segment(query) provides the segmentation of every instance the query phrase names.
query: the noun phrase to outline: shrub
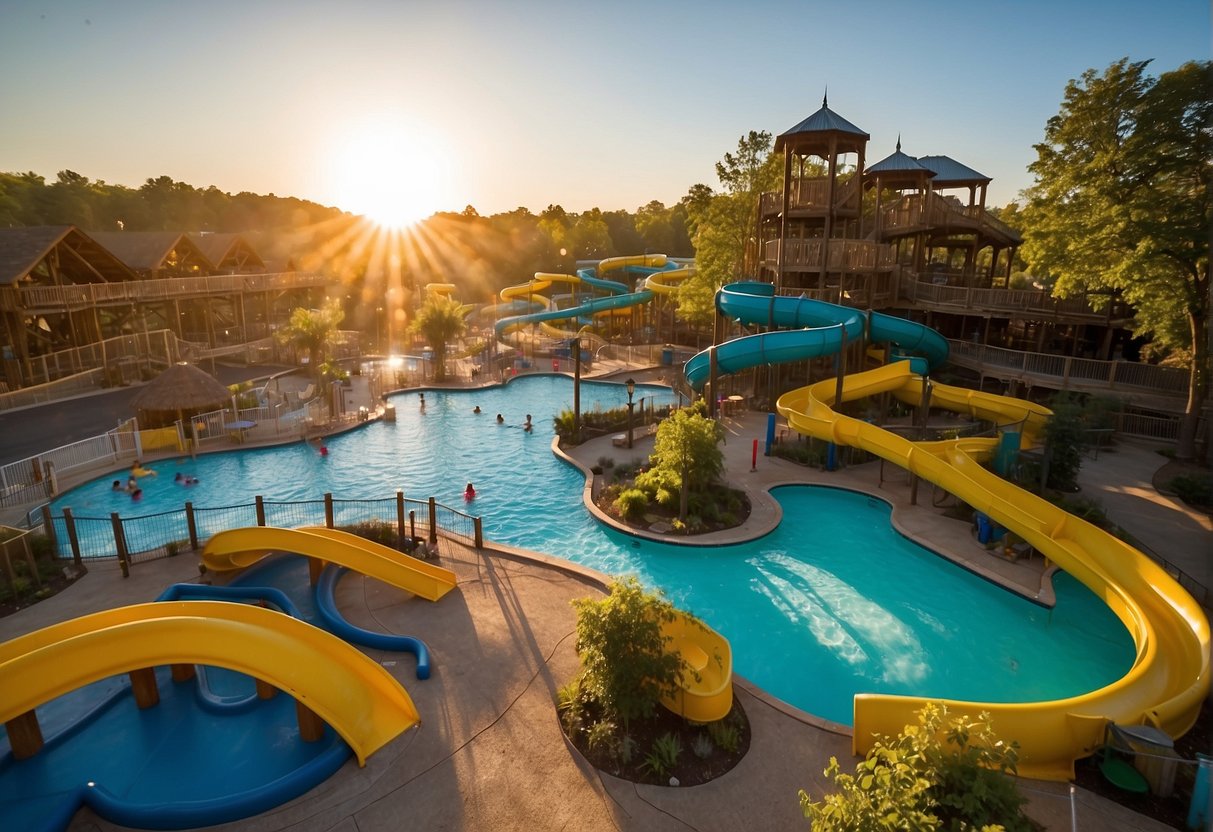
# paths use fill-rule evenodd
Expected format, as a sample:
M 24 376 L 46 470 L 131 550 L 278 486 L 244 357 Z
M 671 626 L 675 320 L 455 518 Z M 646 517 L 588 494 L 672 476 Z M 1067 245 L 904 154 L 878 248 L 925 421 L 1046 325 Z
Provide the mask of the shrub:
M 878 829 L 982 829 L 988 826 L 1014 832 L 1029 832 L 1036 827 L 1021 811 L 1025 801 L 1010 776 L 1016 772 L 1017 746 L 997 739 L 987 712 L 975 719 L 959 716 L 947 719 L 947 709 L 941 705 L 929 704 L 918 713 L 918 726 L 907 726 L 897 738 L 881 737 L 852 775 L 843 773 L 837 759 L 832 757 L 824 775 L 834 780 L 835 792 L 814 803 L 803 790 L 799 792 L 802 811 L 811 820 L 813 832 Z
M 715 745 L 707 734 L 700 733 L 695 736 L 692 746 L 692 752 L 700 759 L 706 759 L 711 755 L 715 747 Z
M 676 734 L 668 733 L 656 739 L 650 752 L 646 757 L 643 768 L 648 770 L 658 777 L 664 779 L 675 768 L 682 752 L 681 742 Z
M 1207 506 L 1213 503 L 1213 475 L 1207 474 L 1183 474 L 1170 479 L 1165 485 L 1166 489 L 1176 494 L 1180 499 L 1186 503 L 1199 506 Z
M 741 738 L 741 733 L 737 725 L 730 718 L 713 722 L 707 724 L 708 733 L 713 743 L 726 752 L 731 754 L 736 752 L 740 746 Z
M 637 488 L 631 488 L 622 492 L 614 504 L 615 509 L 627 520 L 636 520 L 642 517 L 649 504 L 649 499 L 645 492 Z
M 627 728 L 632 719 L 652 716 L 662 695 L 674 691 L 681 665 L 679 654 L 665 651 L 666 638 L 661 631 L 662 623 L 672 621 L 676 615 L 673 606 L 659 594 L 646 591 L 634 577 L 612 582 L 610 595 L 602 600 L 580 599 L 572 602 L 577 614 L 576 647 L 582 666 L 578 684 L 583 695 L 601 706 L 605 718 L 617 721 Z
M 1048 463 L 1048 487 L 1067 492 L 1077 491 L 1077 477 L 1081 467 L 1084 436 L 1081 405 L 1067 394 L 1059 394 L 1054 396 L 1050 403 L 1053 414 L 1045 428 L 1045 444 Z

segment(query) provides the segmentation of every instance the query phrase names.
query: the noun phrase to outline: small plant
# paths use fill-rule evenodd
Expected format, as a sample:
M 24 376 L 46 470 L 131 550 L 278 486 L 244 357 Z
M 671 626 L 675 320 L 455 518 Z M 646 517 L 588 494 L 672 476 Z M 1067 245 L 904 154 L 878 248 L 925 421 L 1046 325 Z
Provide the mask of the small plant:
M 561 720 L 567 732 L 572 735 L 583 729 L 583 704 L 580 683 L 575 679 L 557 690 L 557 708 Z
M 165 543 L 165 548 L 166 556 L 171 557 L 177 556 L 181 550 L 181 542 L 176 540 L 171 540 Z
M 671 733 L 667 733 L 656 739 L 650 752 L 645 759 L 644 768 L 659 778 L 665 779 L 677 764 L 683 750 L 680 741 L 677 736 Z
M 715 745 L 707 734 L 703 733 L 698 733 L 695 738 L 692 745 L 692 752 L 700 759 L 706 759 L 711 756 L 715 748 Z
M 741 734 L 736 725 L 728 719 L 712 722 L 707 725 L 709 735 L 712 741 L 717 746 L 727 753 L 735 753 L 740 746 Z
M 604 750 L 613 760 L 619 756 L 619 743 L 616 724 L 610 720 L 601 720 L 592 724 L 586 732 L 586 739 L 587 747 L 592 750 Z
M 628 520 L 638 520 L 643 516 L 649 504 L 649 499 L 645 492 L 637 488 L 631 488 L 622 492 L 614 504 L 615 509 L 619 512 L 622 517 Z
M 597 463 L 603 470 L 613 468 L 615 464 L 613 458 L 605 455 L 598 458 Z
M 617 751 L 619 762 L 623 765 L 631 765 L 635 758 L 638 750 L 638 744 L 634 738 L 630 735 L 624 734 L 620 739 Z

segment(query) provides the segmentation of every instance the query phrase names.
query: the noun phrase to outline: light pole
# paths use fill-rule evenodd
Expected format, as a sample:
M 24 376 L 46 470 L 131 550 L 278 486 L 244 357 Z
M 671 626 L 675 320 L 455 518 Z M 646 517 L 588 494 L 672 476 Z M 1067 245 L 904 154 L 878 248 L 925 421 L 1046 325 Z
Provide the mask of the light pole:
M 633 397 L 635 389 L 635 383 L 634 379 L 629 377 L 625 382 L 628 395 L 627 446 L 630 450 L 633 446 L 633 410 L 634 406 Z
M 382 315 L 383 307 L 376 307 L 376 314 L 375 318 L 376 328 L 376 347 L 379 352 L 383 353 L 383 344 L 381 336 Z

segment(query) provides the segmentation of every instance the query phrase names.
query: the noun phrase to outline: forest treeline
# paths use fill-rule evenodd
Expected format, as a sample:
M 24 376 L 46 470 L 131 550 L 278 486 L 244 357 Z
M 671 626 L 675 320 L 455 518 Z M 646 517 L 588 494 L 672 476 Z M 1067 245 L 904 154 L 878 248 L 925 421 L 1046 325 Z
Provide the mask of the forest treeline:
M 332 274 L 355 286 L 379 283 L 378 276 L 397 271 L 396 285 L 417 286 L 436 281 L 457 283 L 477 301 L 538 271 L 572 272 L 576 261 L 650 252 L 686 257 L 694 255 L 688 227 L 688 207 L 699 192 L 694 191 L 672 207 L 654 200 L 632 212 L 594 209 L 574 214 L 555 204 L 536 214 L 524 208 L 483 217 L 470 205 L 461 212 L 440 212 L 395 239 L 359 218 L 337 209 L 294 197 L 225 192 L 213 186 L 201 188 L 164 176 L 150 178 L 137 188 L 111 184 L 64 169 L 52 182 L 35 173 L 0 173 L 0 226 L 75 225 L 85 231 L 129 231 L 238 232 L 247 236 L 264 259 L 281 262 L 291 259 L 301 268 Z

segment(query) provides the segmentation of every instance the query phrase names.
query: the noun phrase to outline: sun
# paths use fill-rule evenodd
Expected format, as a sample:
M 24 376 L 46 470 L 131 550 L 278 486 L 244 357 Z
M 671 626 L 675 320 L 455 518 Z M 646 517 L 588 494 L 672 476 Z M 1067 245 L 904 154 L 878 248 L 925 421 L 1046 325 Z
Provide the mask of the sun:
M 338 204 L 342 209 L 361 214 L 382 227 L 401 230 L 446 207 L 451 190 L 446 153 L 440 146 L 416 129 L 379 127 L 361 132 L 347 140 L 337 159 Z

